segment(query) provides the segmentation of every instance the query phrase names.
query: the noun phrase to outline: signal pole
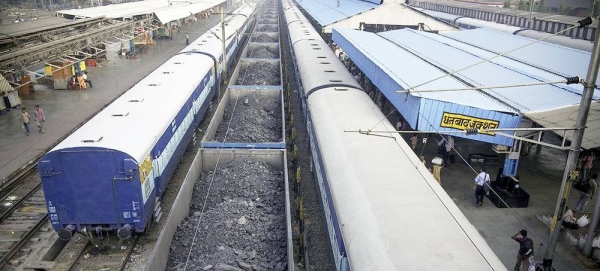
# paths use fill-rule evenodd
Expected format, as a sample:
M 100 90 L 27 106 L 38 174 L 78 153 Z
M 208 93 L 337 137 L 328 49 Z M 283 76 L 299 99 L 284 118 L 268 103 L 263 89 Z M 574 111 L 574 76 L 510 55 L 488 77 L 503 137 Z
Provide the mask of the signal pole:
M 571 145 L 572 147 L 569 151 L 562 182 L 557 203 L 552 221 L 551 232 L 544 255 L 543 266 L 552 270 L 552 261 L 561 226 L 563 216 L 569 193 L 571 181 L 577 178 L 578 173 L 575 170 L 581 147 L 581 144 L 586 126 L 592 100 L 593 93 L 596 86 L 597 75 L 600 65 L 600 48 L 598 43 L 600 42 L 600 34 L 596 35 L 587 75 L 587 79 L 584 83 L 585 88 L 582 97 L 576 123 Z M 589 17 L 578 22 L 581 28 L 591 24 L 592 19 Z M 595 214 L 599 210 L 594 210 Z

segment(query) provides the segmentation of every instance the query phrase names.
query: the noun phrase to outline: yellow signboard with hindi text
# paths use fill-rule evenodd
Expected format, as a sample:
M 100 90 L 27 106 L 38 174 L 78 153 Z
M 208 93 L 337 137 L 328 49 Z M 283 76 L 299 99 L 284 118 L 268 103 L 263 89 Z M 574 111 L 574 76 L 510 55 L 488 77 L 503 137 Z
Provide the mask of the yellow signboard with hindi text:
M 496 134 L 492 132 L 484 132 L 481 130 L 488 129 L 495 129 L 499 127 L 499 121 L 474 117 L 465 115 L 444 112 L 442 118 L 440 125 L 442 127 L 455 129 L 460 130 L 473 129 L 477 129 L 480 134 L 484 134 L 493 136 Z

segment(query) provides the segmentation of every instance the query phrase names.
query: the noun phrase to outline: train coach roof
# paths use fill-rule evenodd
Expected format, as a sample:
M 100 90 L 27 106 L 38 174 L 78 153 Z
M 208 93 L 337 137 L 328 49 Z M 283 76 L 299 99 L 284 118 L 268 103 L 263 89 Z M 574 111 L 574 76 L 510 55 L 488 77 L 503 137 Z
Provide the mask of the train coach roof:
M 163 133 L 174 117 L 179 111 L 190 94 L 188 90 L 197 86 L 202 79 L 198 74 L 207 72 L 212 65 L 212 60 L 206 56 L 197 54 L 192 56 L 178 55 L 170 59 L 95 116 L 80 128 L 55 147 L 52 151 L 71 148 L 78 148 L 93 147 L 121 151 L 128 154 L 139 161 L 149 154 L 151 148 Z
M 63 149 L 84 148 L 97 148 L 121 151 L 129 155 L 138 161 L 142 160 L 146 157 L 161 135 L 168 129 L 174 129 L 181 125 L 181 118 L 177 123 L 173 121 L 191 94 L 192 90 L 199 86 L 204 76 L 210 71 L 214 64 L 214 60 L 210 57 L 203 54 L 191 53 L 184 53 L 176 55 L 164 63 L 116 100 L 105 108 L 76 131 L 56 146 L 50 151 L 59 151 Z M 222 49 L 222 42 L 211 33 L 221 33 L 220 25 L 214 27 L 187 46 L 182 52 L 202 51 L 212 55 L 217 59 L 221 57 Z M 241 27 L 248 17 L 242 16 L 233 16 L 228 22 L 225 33 L 229 40 L 233 39 L 237 29 Z M 245 5 L 238 9 L 233 13 L 250 15 L 254 8 Z

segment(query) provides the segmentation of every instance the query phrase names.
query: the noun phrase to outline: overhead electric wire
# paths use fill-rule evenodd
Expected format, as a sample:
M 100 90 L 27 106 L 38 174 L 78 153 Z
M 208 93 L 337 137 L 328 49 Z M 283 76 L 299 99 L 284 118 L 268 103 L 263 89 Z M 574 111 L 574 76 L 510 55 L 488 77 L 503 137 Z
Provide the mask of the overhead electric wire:
M 576 26 L 569 27 L 565 29 L 553 34 L 538 40 L 534 40 L 531 42 L 526 44 L 510 50 L 506 52 L 502 53 L 467 66 L 463 68 L 459 69 L 435 78 L 419 84 L 413 87 L 408 88 L 406 92 L 410 92 L 414 89 L 427 84 L 438 80 L 455 74 L 459 72 L 473 67 L 490 61 L 495 58 L 502 57 L 508 54 L 526 47 L 531 45 L 545 40 L 556 35 L 563 33 L 575 28 L 579 27 L 581 26 L 575 25 Z
M 227 124 L 225 135 L 218 154 L 216 163 L 212 171 L 211 177 L 205 197 L 200 212 L 200 216 L 194 232 L 194 236 L 192 240 L 186 260 L 183 270 L 187 270 L 188 263 L 191 255 L 193 247 L 194 247 L 200 224 L 201 223 L 206 206 L 207 201 L 210 195 L 211 188 L 214 181 L 216 172 L 219 165 L 221 155 L 223 151 L 225 143 L 227 143 L 227 137 L 229 133 L 231 124 L 233 119 L 233 113 Z M 240 96 L 238 96 L 235 101 L 232 112 L 235 112 Z M 245 78 L 249 70 L 250 69 L 246 69 L 245 73 L 243 78 Z M 222 64 L 227 65 L 227 62 Z M 215 83 L 220 84 L 219 81 Z

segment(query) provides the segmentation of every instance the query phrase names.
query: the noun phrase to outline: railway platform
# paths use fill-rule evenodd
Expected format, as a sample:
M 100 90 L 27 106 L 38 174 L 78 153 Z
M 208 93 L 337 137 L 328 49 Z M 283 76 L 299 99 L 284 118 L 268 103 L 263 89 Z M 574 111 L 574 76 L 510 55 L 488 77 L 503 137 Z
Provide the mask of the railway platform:
M 475 193 L 473 187 L 474 179 L 480 171 L 481 164 L 472 164 L 473 170 L 467 164 L 470 154 L 482 154 L 491 156 L 498 155 L 497 161 L 490 159 L 485 168 L 494 182 L 499 169 L 503 166 L 504 154 L 498 154 L 493 151 L 490 144 L 455 137 L 455 148 L 461 156 L 455 154 L 456 162 L 450 164 L 441 170 L 441 185 L 469 220 L 479 231 L 486 240 L 492 249 L 509 270 L 513 270 L 519 246 L 511 237 L 521 229 L 527 229 L 529 235 L 534 241 L 535 261 L 541 263 L 543 259 L 543 251 L 542 242 L 546 243 L 550 232 L 549 228 L 539 220 L 538 216 L 547 215 L 552 216 L 555 208 L 566 162 L 567 152 L 557 150 L 546 147 L 533 146 L 529 155 L 521 155 L 518 170 L 521 186 L 530 196 L 527 208 L 498 208 L 486 197 L 481 207 L 476 206 Z M 552 266 L 557 270 L 600 270 L 600 266 L 591 259 L 587 258 L 574 247 L 570 245 L 561 237 L 557 244 Z M 437 156 L 437 141 L 441 136 L 432 134 L 424 145 L 422 139 L 427 134 L 419 134 L 419 142 L 415 151 L 418 156 L 424 155 L 428 168 L 432 166 L 431 161 L 433 157 Z M 573 207 L 579 195 L 578 191 L 572 189 L 566 206 Z M 559 138 L 551 133 L 545 133 L 544 142 L 560 144 Z M 594 199 L 588 203 L 586 210 L 591 221 Z M 403 134 L 409 145 L 412 134 Z M 600 172 L 597 162 L 591 172 Z M 392 123 L 397 122 L 393 118 Z
M 172 56 L 185 47 L 185 32 L 189 33 L 191 41 L 195 39 L 220 20 L 218 15 L 213 15 L 208 19 L 199 21 L 192 25 L 183 27 L 173 40 L 159 40 L 137 59 L 128 59 L 118 56 L 119 44 L 108 48 L 108 60 L 95 67 L 88 67 L 88 75 L 94 87 L 78 91 L 58 90 L 42 85 L 35 85 L 36 92 L 27 99 L 22 99 L 22 104 L 32 115 L 35 105 L 39 104 L 46 114 L 45 133 L 38 133 L 35 127 L 31 127 L 32 133 L 27 137 L 19 124 L 20 108 L 0 116 L 0 186 L 14 174 L 49 150 L 88 119 Z M 543 147 L 537 152 L 534 146 L 530 155 L 520 157 L 519 172 L 522 186 L 530 195 L 528 208 L 497 208 L 486 198 L 481 208 L 476 206 L 474 197 L 473 180 L 477 174 L 457 154 L 456 162 L 441 170 L 442 186 L 448 193 L 465 215 L 479 231 L 508 269 L 513 270 L 519 245 L 509 237 L 521 229 L 526 228 L 534 240 L 536 253 L 535 258 L 538 262 L 542 260 L 540 242 L 546 242 L 549 230 L 536 216 L 550 214 L 554 211 L 567 153 Z M 556 248 L 553 266 L 558 270 L 600 270 L 598 266 L 588 260 L 581 260 L 581 252 L 559 240 Z M 489 144 L 456 138 L 455 145 L 458 152 L 468 161 L 469 154 L 494 154 Z M 423 144 L 420 137 L 416 152 L 418 156 L 424 155 L 429 168 L 437 150 L 435 136 L 431 135 L 427 143 Z M 503 155 L 499 155 L 498 162 L 487 165 L 487 169 L 493 181 L 503 159 Z M 572 192 L 568 204 L 573 207 L 577 194 Z M 547 141 L 559 140 L 548 133 Z M 592 172 L 600 172 L 599 162 Z M 593 207 L 589 203 L 586 211 L 591 212 Z M 411 135 L 403 135 L 408 140 Z
M 31 133 L 27 137 L 21 126 L 19 120 L 21 109 L 14 109 L 6 114 L 0 115 L 0 129 L 2 136 L 0 136 L 0 188 L 12 176 L 40 157 L 81 125 L 143 78 L 185 47 L 186 43 L 185 33 L 189 33 L 191 40 L 195 40 L 208 29 L 220 21 L 220 15 L 215 14 L 206 19 L 200 20 L 187 26 L 182 27 L 172 40 L 168 39 L 157 40 L 156 44 L 149 46 L 145 52 L 139 53 L 135 59 L 128 59 L 122 56 L 118 56 L 117 52 L 120 48 L 119 44 L 107 48 L 107 61 L 101 62 L 95 67 L 87 67 L 88 77 L 92 82 L 93 88 L 89 87 L 85 90 L 54 90 L 52 86 L 36 84 L 34 93 L 27 98 L 22 98 L 21 107 L 25 107 L 32 117 L 36 105 L 40 105 L 46 115 L 45 133 L 39 133 L 32 120 L 30 127 Z

